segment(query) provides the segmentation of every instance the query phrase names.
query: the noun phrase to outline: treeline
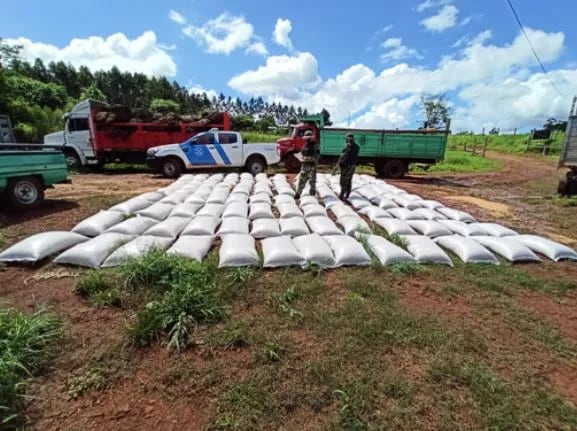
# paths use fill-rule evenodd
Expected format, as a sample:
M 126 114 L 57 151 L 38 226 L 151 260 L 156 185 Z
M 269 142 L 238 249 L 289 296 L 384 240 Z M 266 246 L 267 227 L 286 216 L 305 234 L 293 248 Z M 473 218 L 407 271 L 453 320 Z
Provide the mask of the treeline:
M 275 103 L 269 104 L 259 97 L 246 100 L 228 97 L 223 94 L 209 98 L 207 94 L 195 94 L 175 81 L 170 81 L 164 77 L 149 77 L 140 73 L 121 72 L 117 67 L 104 71 L 93 72 L 83 65 L 78 68 L 63 62 L 52 62 L 45 64 L 40 58 L 31 63 L 18 58 L 18 47 L 8 46 L 0 40 L 0 114 L 7 114 L 11 117 L 17 140 L 24 142 L 40 142 L 45 134 L 62 129 L 62 116 L 81 100 L 90 98 L 114 104 L 122 104 L 137 110 L 149 110 L 153 112 L 173 112 L 181 114 L 200 114 L 208 110 L 228 111 L 233 117 L 233 127 L 239 130 L 252 130 L 265 131 L 297 121 L 300 116 L 308 114 L 306 109 Z

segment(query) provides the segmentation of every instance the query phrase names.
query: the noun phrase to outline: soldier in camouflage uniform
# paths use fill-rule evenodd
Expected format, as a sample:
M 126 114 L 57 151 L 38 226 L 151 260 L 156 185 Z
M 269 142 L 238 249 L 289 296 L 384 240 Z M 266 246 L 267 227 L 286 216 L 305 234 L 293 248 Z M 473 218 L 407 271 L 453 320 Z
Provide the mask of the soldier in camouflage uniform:
M 299 175 L 299 179 L 297 187 L 297 191 L 294 197 L 295 199 L 299 199 L 307 182 L 310 184 L 310 195 L 313 196 L 316 194 L 316 178 L 319 155 L 319 151 L 317 143 L 311 131 L 306 131 L 304 135 L 305 145 L 301 151 L 302 161 L 301 170 Z
M 346 143 L 344 148 L 338 161 L 338 166 L 341 172 L 340 181 L 341 191 L 339 196 L 341 200 L 348 200 L 349 196 L 351 192 L 353 176 L 358 162 L 359 147 L 355 142 L 353 134 L 348 133 L 346 137 Z

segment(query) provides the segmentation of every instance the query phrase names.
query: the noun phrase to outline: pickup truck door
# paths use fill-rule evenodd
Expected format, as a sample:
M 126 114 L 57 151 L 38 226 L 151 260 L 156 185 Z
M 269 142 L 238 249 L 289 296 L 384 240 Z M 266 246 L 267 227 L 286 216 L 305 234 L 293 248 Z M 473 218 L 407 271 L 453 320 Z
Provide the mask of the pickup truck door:
M 233 166 L 237 167 L 243 165 L 243 145 L 241 140 L 239 134 L 230 132 L 218 132 L 218 142 L 215 143 L 216 158 L 219 165 L 228 166 Z
M 214 146 L 215 140 L 214 133 L 202 133 L 190 139 L 181 145 L 181 148 L 184 152 L 190 166 L 200 167 L 203 166 L 215 166 L 218 164 L 213 155 L 214 151 Z

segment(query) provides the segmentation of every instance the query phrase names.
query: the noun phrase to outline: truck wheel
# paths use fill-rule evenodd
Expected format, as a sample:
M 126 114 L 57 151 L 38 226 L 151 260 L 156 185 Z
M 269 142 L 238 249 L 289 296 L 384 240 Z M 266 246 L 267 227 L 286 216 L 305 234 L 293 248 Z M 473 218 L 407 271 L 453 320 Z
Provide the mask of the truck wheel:
M 246 165 L 246 167 L 247 171 L 254 175 L 256 175 L 265 171 L 266 169 L 266 163 L 261 156 L 252 156 L 247 160 Z
M 285 161 L 285 165 L 287 172 L 292 173 L 297 173 L 300 171 L 301 167 L 301 163 L 294 154 L 290 154 L 286 157 Z
M 170 178 L 176 178 L 180 176 L 183 169 L 183 166 L 181 161 L 175 158 L 171 157 L 172 158 L 167 158 L 162 161 L 160 168 L 161 171 L 164 176 Z
M 10 180 L 8 184 L 5 194 L 9 207 L 16 209 L 26 209 L 40 204 L 44 199 L 44 188 L 40 181 L 34 177 L 23 177 Z
M 377 172 L 380 175 L 386 178 L 395 179 L 399 179 L 403 177 L 406 173 L 407 167 L 406 163 L 401 160 L 396 159 L 392 160 L 387 160 L 380 168 Z
M 558 194 L 564 197 L 568 196 L 569 190 L 569 185 L 567 179 L 563 178 L 564 179 L 559 180 L 557 191 L 558 191 Z
M 64 155 L 65 153 L 65 158 L 68 168 L 72 170 L 76 170 L 80 168 L 81 164 L 81 162 L 80 158 L 77 153 L 73 150 L 65 150 Z

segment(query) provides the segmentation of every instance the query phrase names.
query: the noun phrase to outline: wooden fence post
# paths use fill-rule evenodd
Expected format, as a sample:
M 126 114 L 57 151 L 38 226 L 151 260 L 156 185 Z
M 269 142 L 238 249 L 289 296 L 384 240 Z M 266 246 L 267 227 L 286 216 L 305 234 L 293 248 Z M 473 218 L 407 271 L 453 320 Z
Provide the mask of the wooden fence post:
M 488 147 L 489 137 L 487 137 L 486 136 L 485 141 L 482 153 L 482 157 L 485 158 L 487 147 Z

